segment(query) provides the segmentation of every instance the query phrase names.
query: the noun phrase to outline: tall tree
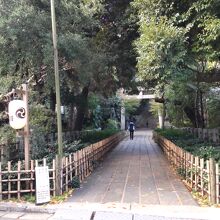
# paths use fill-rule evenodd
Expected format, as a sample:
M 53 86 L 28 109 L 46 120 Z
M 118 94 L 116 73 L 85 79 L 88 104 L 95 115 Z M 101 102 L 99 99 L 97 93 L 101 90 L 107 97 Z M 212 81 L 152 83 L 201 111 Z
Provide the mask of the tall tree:
M 16 1 L 9 1 L 1 0 L 0 19 L 0 74 L 2 78 L 12 76 L 8 82 L 11 86 L 15 87 L 22 82 L 32 79 L 31 84 L 33 90 L 35 90 L 35 101 L 49 106 L 54 112 L 55 106 L 53 63 L 53 57 L 51 37 L 50 3 L 45 0 L 38 1 L 34 0 L 30 1 L 26 0 Z M 101 28 L 99 19 L 94 16 L 102 10 L 102 5 L 99 0 L 93 1 L 88 0 L 80 1 L 76 0 L 70 1 L 63 0 L 56 3 L 56 8 L 58 39 L 59 61 L 61 80 L 61 88 L 62 104 L 71 105 L 72 110 L 75 105 L 78 110 L 76 123 L 78 124 L 75 128 L 81 128 L 83 119 L 82 115 L 85 111 L 77 101 L 77 97 L 83 97 L 86 102 L 89 93 L 84 90 L 97 90 L 100 86 L 104 88 L 108 84 L 114 85 L 113 83 L 109 83 L 109 79 L 113 79 L 110 72 L 106 69 L 108 60 L 111 59 L 110 55 L 106 56 L 105 52 L 98 42 L 98 33 Z
M 171 89 L 177 88 L 176 84 L 184 83 L 188 89 L 187 91 L 193 98 L 194 102 L 190 104 L 190 102 L 184 106 L 185 112 L 194 126 L 204 126 L 203 121 L 203 97 L 202 82 L 208 83 L 219 82 L 219 47 L 220 33 L 219 24 L 220 20 L 219 13 L 220 2 L 216 0 L 206 1 L 207 0 L 182 1 L 158 0 L 149 1 L 148 0 L 134 0 L 134 6 L 138 11 L 140 23 L 140 38 L 136 43 L 136 47 L 139 53 L 138 62 L 138 66 L 140 78 L 153 82 L 160 89 L 164 89 L 168 84 Z M 177 96 L 173 99 L 177 100 L 182 98 Z
M 137 38 L 138 35 L 137 30 L 138 27 L 137 22 L 137 17 L 135 16 L 135 12 L 131 7 L 130 3 L 133 2 L 130 0 L 120 1 L 104 0 L 103 3 L 104 8 L 103 12 L 99 16 L 101 21 L 101 25 L 102 29 L 100 30 L 99 34 L 101 41 L 106 53 L 112 58 L 108 60 L 108 67 L 110 71 L 112 76 L 115 80 L 115 84 L 116 88 L 124 87 L 131 90 L 136 88 L 135 79 L 136 67 L 136 53 L 132 45 L 133 40 Z

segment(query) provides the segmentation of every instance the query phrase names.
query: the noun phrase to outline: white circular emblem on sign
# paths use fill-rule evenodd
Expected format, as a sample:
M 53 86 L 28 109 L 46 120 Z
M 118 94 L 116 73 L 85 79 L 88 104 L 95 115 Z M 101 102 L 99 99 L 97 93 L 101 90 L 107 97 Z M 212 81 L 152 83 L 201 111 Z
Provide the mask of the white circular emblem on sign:
M 24 127 L 26 123 L 26 113 L 25 102 L 22 100 L 14 100 L 10 102 L 8 107 L 9 111 L 9 123 L 12 128 L 16 129 L 20 129 Z

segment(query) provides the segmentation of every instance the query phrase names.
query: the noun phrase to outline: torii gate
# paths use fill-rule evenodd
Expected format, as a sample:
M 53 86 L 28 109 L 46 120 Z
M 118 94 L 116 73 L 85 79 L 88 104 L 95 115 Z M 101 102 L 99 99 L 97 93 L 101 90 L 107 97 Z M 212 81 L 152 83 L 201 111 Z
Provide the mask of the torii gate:
M 127 95 L 123 94 L 123 93 L 122 91 L 120 95 L 123 100 L 130 99 L 154 99 L 155 97 L 155 95 L 153 94 L 143 95 L 143 94 L 142 90 L 139 94 L 140 95 Z M 121 130 L 125 130 L 125 108 L 123 105 L 121 108 Z

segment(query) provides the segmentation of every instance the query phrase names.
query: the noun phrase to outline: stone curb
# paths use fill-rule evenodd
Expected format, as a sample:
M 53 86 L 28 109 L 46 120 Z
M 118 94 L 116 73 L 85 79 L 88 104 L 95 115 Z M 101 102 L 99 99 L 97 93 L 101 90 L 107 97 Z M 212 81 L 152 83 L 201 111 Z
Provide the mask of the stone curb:
M 164 206 L 160 205 L 156 206 L 152 205 L 143 206 L 135 205 L 129 209 L 125 209 L 119 206 L 120 207 L 109 208 L 109 206 L 103 206 L 95 207 L 88 204 L 79 205 L 75 204 L 59 204 L 51 205 L 49 204 L 38 206 L 34 204 L 25 204 L 8 202 L 0 202 L 0 211 L 11 212 L 20 212 L 26 214 L 30 213 L 41 214 L 49 214 L 54 215 L 58 211 L 59 213 L 66 212 L 70 213 L 75 212 L 80 212 L 87 211 L 99 213 L 104 213 L 103 215 L 107 213 L 117 214 L 118 213 L 125 216 L 130 215 L 150 217 L 169 219 L 170 218 L 174 218 L 183 219 L 181 218 L 190 219 L 209 219 L 216 220 L 216 216 L 220 216 L 220 209 L 216 208 L 205 208 L 199 207 L 183 206 L 178 208 L 174 206 Z
M 54 214 L 56 212 L 57 208 L 57 206 L 51 207 L 53 206 L 46 206 L 44 205 L 40 206 L 29 204 L 31 205 L 27 204 L 5 203 L 0 203 L 0 211 L 18 212 L 33 213 L 41 213 Z

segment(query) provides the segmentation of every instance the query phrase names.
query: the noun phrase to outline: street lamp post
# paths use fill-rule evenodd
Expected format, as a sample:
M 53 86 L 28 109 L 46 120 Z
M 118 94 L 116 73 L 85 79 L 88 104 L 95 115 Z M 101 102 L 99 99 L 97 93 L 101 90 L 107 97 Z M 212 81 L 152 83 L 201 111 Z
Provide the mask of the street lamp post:
M 62 130 L 61 113 L 61 109 L 60 92 L 59 73 L 58 59 L 57 40 L 56 24 L 55 11 L 54 0 L 51 0 L 51 9 L 52 29 L 53 46 L 54 54 L 54 63 L 55 79 L 56 99 L 57 122 L 58 136 L 58 158 L 56 165 L 57 165 L 56 184 L 56 193 L 57 195 L 61 195 L 62 193 L 62 180 L 61 182 L 62 162 L 63 149 L 62 138 Z

